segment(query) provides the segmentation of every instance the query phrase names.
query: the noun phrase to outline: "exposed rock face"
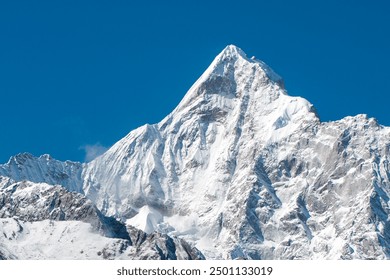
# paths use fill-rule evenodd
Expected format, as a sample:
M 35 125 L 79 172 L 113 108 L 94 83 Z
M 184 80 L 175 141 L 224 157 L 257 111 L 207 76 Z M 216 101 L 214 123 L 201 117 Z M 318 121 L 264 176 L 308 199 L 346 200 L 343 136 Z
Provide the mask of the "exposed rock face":
M 90 223 L 96 230 L 109 237 L 129 239 L 126 226 L 112 218 L 104 217 L 93 203 L 83 195 L 78 193 L 68 191 L 60 186 L 52 186 L 45 183 L 34 183 L 27 181 L 23 181 L 12 184 L 7 187 L 0 189 L 0 218 L 8 218 L 17 217 L 18 220 L 31 222 L 47 220 L 58 221 L 66 221 L 70 220 Z
M 175 237 L 171 237 L 167 235 L 158 232 L 154 232 L 149 235 L 129 225 L 129 230 L 132 241 L 136 250 L 133 259 L 150 260 L 199 260 L 204 259 L 203 255 L 200 251 L 188 244 L 185 240 Z
M 0 258 L 3 259 L 132 259 L 136 260 L 153 259 L 204 259 L 203 255 L 197 250 L 189 246 L 180 239 L 173 239 L 165 235 L 145 235 L 146 238 L 137 244 L 132 244 L 130 240 L 117 238 L 107 238 L 97 233 L 90 224 L 78 221 L 60 221 L 46 220 L 34 222 L 28 222 L 22 221 L 16 218 L 0 218 Z
M 311 104 L 303 98 L 288 96 L 281 78 L 261 61 L 249 58 L 236 46 L 228 46 L 216 58 L 207 70 L 191 88 L 176 109 L 159 123 L 138 128 L 119 141 L 100 157 L 87 164 L 68 163 L 62 164 L 52 159 L 28 157 L 24 162 L 16 157 L 0 167 L 0 174 L 6 177 L 1 181 L 8 193 L 17 193 L 20 185 L 13 192 L 11 179 L 59 184 L 82 195 L 70 204 L 69 216 L 73 221 L 77 215 L 93 208 L 102 226 L 107 217 L 116 217 L 112 221 L 127 224 L 131 244 L 138 244 L 137 254 L 143 258 L 196 258 L 202 255 L 191 247 L 195 246 L 208 258 L 293 259 L 390 259 L 390 181 L 389 159 L 390 153 L 390 128 L 381 126 L 373 119 L 360 115 L 333 122 L 321 122 Z M 58 219 L 62 215 L 45 206 L 46 213 Z M 22 211 L 7 207 L 8 217 L 13 217 Z M 40 200 L 30 199 L 28 203 L 36 203 Z M 60 181 L 64 173 L 68 179 Z M 147 233 L 136 230 L 130 226 L 136 227 Z M 152 254 L 150 248 L 156 249 Z
M 203 255 L 196 249 L 190 246 L 184 241 L 177 238 L 173 239 L 164 234 L 159 235 L 155 234 L 148 235 L 140 230 L 127 226 L 113 218 L 104 216 L 91 201 L 81 194 L 69 191 L 59 186 L 52 186 L 45 183 L 34 183 L 27 181 L 12 183 L 12 180 L 6 180 L 2 177 L 0 192 L 0 259 L 27 259 L 31 258 L 46 259 L 60 259 L 64 258 L 87 259 L 113 259 L 117 258 L 132 259 L 203 259 Z M 39 253 L 34 251 L 34 247 L 40 247 Z M 82 249 L 76 253 L 79 245 Z M 22 246 L 25 241 L 28 245 Z

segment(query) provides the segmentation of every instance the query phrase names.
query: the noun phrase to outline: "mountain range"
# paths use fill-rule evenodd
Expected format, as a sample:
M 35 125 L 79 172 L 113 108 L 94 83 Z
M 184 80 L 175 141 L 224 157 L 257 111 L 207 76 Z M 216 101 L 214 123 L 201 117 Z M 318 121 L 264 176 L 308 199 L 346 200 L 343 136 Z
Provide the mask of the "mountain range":
M 7 163 L 0 165 L 0 259 L 266 259 L 390 259 L 390 172 L 389 167 L 390 145 L 390 128 L 380 125 L 375 119 L 360 115 L 322 123 L 313 105 L 303 98 L 288 95 L 281 77 L 263 62 L 253 57 L 249 58 L 239 47 L 229 45 L 218 55 L 207 69 L 188 91 L 177 107 L 159 123 L 140 127 L 132 131 L 102 155 L 87 163 L 54 160 L 50 155 L 35 156 L 25 153 L 11 157 Z

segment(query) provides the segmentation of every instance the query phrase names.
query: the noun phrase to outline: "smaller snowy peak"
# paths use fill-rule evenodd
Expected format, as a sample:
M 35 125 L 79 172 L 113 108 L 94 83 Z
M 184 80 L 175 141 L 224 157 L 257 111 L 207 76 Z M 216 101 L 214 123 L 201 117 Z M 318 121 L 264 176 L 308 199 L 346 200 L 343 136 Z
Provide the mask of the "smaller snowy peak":
M 25 153 L 20 153 L 16 155 L 10 157 L 10 158 L 7 163 L 7 164 L 11 164 L 15 163 L 18 164 L 22 164 L 28 160 L 30 160 L 34 158 L 34 157 L 31 153 L 23 152 Z
M 54 185 L 61 185 L 71 191 L 74 191 L 82 193 L 82 186 L 81 175 L 83 166 L 81 163 L 68 161 L 64 162 L 54 159 L 50 155 L 46 154 L 39 157 L 36 157 L 29 153 L 22 153 L 12 156 L 6 164 L 0 164 L 0 176 L 2 176 L 10 178 L 17 182 L 25 180 L 37 183 L 45 182 Z

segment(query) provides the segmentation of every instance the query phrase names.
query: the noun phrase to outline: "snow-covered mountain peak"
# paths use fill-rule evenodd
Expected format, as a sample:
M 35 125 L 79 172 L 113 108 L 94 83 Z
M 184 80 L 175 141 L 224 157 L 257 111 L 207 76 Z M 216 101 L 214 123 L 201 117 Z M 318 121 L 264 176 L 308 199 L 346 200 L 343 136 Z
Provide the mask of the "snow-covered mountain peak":
M 221 52 L 187 93 L 176 109 L 159 123 L 140 127 L 132 131 L 102 155 L 87 163 L 60 162 L 47 156 L 36 158 L 29 154 L 18 154 L 6 164 L 0 165 L 0 205 L 7 220 L 21 212 L 24 217 L 34 218 L 37 211 L 30 207 L 31 203 L 42 205 L 40 213 L 50 214 L 52 201 L 62 201 L 56 206 L 64 206 L 62 197 L 72 198 L 67 216 L 73 217 L 74 198 L 87 199 L 89 206 L 97 207 L 102 216 L 119 219 L 130 228 L 136 227 L 148 233 L 151 246 L 156 237 L 164 234 L 165 247 L 175 248 L 169 238 L 181 237 L 201 250 L 207 258 L 294 259 L 379 259 L 390 258 L 390 163 L 390 128 L 379 125 L 375 119 L 360 115 L 330 122 L 320 122 L 310 103 L 302 98 L 287 95 L 280 77 L 261 61 L 253 57 L 249 58 L 236 46 L 230 45 Z M 0 260 L 13 245 L 6 240 L 10 232 L 6 230 L 3 240 L 10 244 L 0 249 Z M 136 236 L 135 240 L 146 240 L 136 229 L 130 236 Z M 41 182 L 62 186 L 66 188 L 45 186 Z M 27 179 L 38 184 L 19 182 Z M 19 207 L 14 207 L 17 200 L 28 204 L 18 203 Z M 17 221 L 4 221 L 16 226 Z M 81 194 L 69 194 L 71 190 Z
M 72 191 L 82 192 L 82 182 L 81 178 L 82 164 L 77 162 L 68 161 L 62 162 L 53 158 L 47 154 L 37 157 L 36 157 L 29 153 L 22 153 L 12 156 L 6 164 L 0 164 L 0 176 L 9 177 L 17 181 L 21 181 L 26 180 L 37 183 L 45 182 L 54 185 L 61 185 Z
M 218 115 L 224 115 L 233 110 L 240 103 L 247 103 L 249 99 L 254 101 L 260 105 L 256 110 L 261 111 L 266 107 L 273 107 L 269 105 L 281 96 L 287 95 L 284 89 L 284 84 L 282 78 L 263 62 L 255 58 L 248 58 L 246 54 L 240 49 L 233 45 L 229 45 L 219 54 L 216 57 L 207 69 L 189 90 L 178 106 L 166 120 L 168 120 L 173 114 L 183 118 L 189 112 L 194 113 Z
M 236 46 L 231 44 L 231 45 L 226 46 L 217 57 L 241 57 L 245 59 L 247 59 L 247 56 L 243 50 Z
M 257 167 L 261 151 L 274 143 L 284 141 L 306 127 L 317 124 L 319 120 L 312 111 L 312 105 L 302 98 L 288 96 L 279 82 L 280 78 L 267 66 L 259 60 L 248 58 L 243 51 L 234 46 L 228 46 L 214 60 L 204 73 L 187 93 L 176 109 L 158 124 L 144 126 L 132 131 L 104 154 L 87 164 L 83 172 L 85 194 L 94 201 L 104 214 L 117 217 L 148 232 L 155 230 L 183 235 L 193 232 L 192 238 L 207 244 L 217 237 L 220 227 L 218 223 L 219 215 L 244 215 L 225 210 L 226 205 L 246 203 L 245 199 L 253 184 L 247 181 L 259 177 Z M 231 196 L 231 192 L 238 192 L 239 196 Z M 215 225 L 210 229 L 210 220 Z
M 26 161 L 33 160 L 50 161 L 55 160 L 51 155 L 47 154 L 40 155 L 39 157 L 36 157 L 32 154 L 27 152 L 23 152 L 10 157 L 10 158 L 7 163 L 8 164 L 24 164 Z
M 247 55 L 243 50 L 236 46 L 232 45 L 228 45 L 225 49 L 222 50 L 220 54 L 219 53 L 211 64 L 209 68 L 205 73 L 207 73 L 211 70 L 211 72 L 218 75 L 228 70 L 232 70 L 232 65 L 234 68 L 234 73 L 238 70 L 247 70 L 252 69 L 253 73 L 259 76 L 267 75 L 266 76 L 269 80 L 276 83 L 280 83 L 283 79 L 271 69 L 267 64 L 253 56 L 250 59 Z M 246 66 L 243 69 L 242 66 Z M 257 70 L 258 72 L 254 71 Z
M 16 155 L 10 157 L 8 164 L 12 163 L 16 163 L 16 164 L 20 163 L 24 163 L 26 160 L 33 159 L 34 157 L 31 153 L 23 152 L 25 153 L 20 153 Z
M 230 63 L 237 63 L 237 61 L 243 60 L 247 63 L 251 64 L 251 66 L 255 68 L 259 67 L 266 76 L 272 81 L 281 85 L 283 85 L 283 81 L 281 77 L 272 70 L 267 64 L 253 56 L 250 59 L 247 55 L 243 50 L 238 47 L 234 45 L 228 45 L 215 59 L 211 65 L 211 67 L 216 69 L 222 65 L 225 66 Z

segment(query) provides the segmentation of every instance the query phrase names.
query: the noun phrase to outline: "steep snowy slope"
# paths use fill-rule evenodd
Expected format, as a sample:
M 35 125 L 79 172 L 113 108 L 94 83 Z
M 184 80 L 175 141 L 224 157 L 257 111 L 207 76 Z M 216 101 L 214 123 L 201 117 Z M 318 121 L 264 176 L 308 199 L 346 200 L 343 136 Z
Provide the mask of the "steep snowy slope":
M 39 158 L 23 155 L 19 155 L 0 167 L 4 188 L 9 190 L 12 180 L 19 181 L 24 179 L 62 185 L 69 190 L 79 192 L 92 201 L 103 215 L 116 218 L 153 236 L 179 236 L 198 248 L 208 258 L 297 259 L 390 259 L 390 172 L 389 168 L 390 146 L 390 129 L 363 115 L 348 117 L 336 122 L 321 122 L 311 104 L 304 99 L 287 95 L 282 79 L 261 61 L 247 57 L 243 51 L 232 45 L 224 49 L 187 93 L 176 109 L 158 124 L 143 126 L 133 131 L 110 148 L 106 153 L 87 164 L 61 163 L 43 156 Z

